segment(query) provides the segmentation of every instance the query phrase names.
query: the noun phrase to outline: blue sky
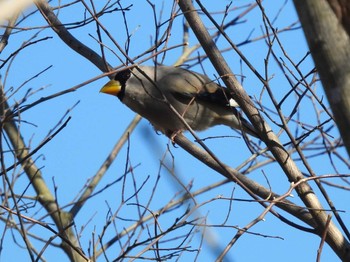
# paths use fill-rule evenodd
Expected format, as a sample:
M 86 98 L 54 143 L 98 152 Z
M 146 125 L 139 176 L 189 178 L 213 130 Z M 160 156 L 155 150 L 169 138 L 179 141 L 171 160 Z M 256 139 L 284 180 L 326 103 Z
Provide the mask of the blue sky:
M 62 206 L 70 204 L 86 183 L 96 172 L 135 114 L 114 97 L 102 94 L 98 91 L 108 79 L 106 77 L 89 84 L 74 92 L 41 104 L 23 113 L 21 128 L 25 141 L 33 148 L 41 142 L 67 112 L 71 119 L 64 129 L 35 155 L 36 164 L 41 167 L 44 177 L 52 190 L 56 184 L 58 201 Z M 181 187 L 160 163 L 164 156 L 169 167 L 174 166 L 175 173 L 180 177 L 185 185 L 191 182 L 193 191 L 222 180 L 221 176 L 199 162 L 179 147 L 173 147 L 165 136 L 156 133 L 146 120 L 142 120 L 129 140 L 129 145 L 124 147 L 96 190 L 100 190 L 124 175 L 126 161 L 135 168 L 133 173 L 138 186 L 147 180 L 140 194 L 140 199 L 147 202 L 159 174 L 160 178 L 151 207 L 156 210 L 175 197 Z M 32 76 L 50 66 L 49 70 L 28 83 L 9 99 L 12 104 L 20 100 L 29 88 L 36 91 L 26 103 L 33 102 L 40 98 L 72 87 L 101 73 L 94 65 L 71 50 L 49 28 L 39 32 L 36 39 L 51 37 L 20 52 L 9 68 L 5 67 L 0 72 L 6 90 L 15 89 Z M 229 261 L 255 261 L 259 259 L 271 261 L 311 261 L 315 259 L 320 239 L 316 236 L 292 229 L 268 213 L 264 222 L 259 223 L 250 230 L 261 235 L 280 236 L 276 238 L 247 234 L 240 238 L 228 255 Z M 116 212 L 121 200 L 122 183 L 116 183 L 90 200 L 75 219 L 77 232 L 81 231 L 81 243 L 86 250 L 93 233 L 100 234 L 110 208 Z M 132 34 L 129 56 L 133 57 L 149 49 L 155 31 L 152 10 L 146 1 L 120 1 L 124 7 L 132 3 L 131 11 L 126 12 L 129 30 Z M 212 190 L 196 199 L 198 203 L 209 202 L 200 209 L 200 214 L 207 217 L 207 224 L 219 224 L 225 221 L 231 203 L 223 199 L 211 200 L 220 196 L 250 199 L 240 187 L 231 183 Z M 236 137 L 211 139 L 206 142 L 210 149 L 226 164 L 235 167 L 242 163 L 250 154 L 242 139 Z M 261 36 L 264 29 L 260 10 L 256 8 L 227 32 L 236 43 Z M 277 164 L 270 164 L 252 172 L 249 177 L 268 187 L 263 171 L 275 193 L 284 193 L 290 184 Z M 237 55 L 231 51 L 224 54 L 225 58 L 235 73 L 244 75 L 243 85 L 249 95 L 258 98 L 263 87 L 246 65 L 242 65 Z M 227 225 L 244 227 L 264 210 L 257 203 L 233 201 L 231 213 Z M 280 33 L 280 40 L 291 59 L 297 62 L 307 53 L 307 46 L 301 29 Z M 264 74 L 267 45 L 261 40 L 241 46 L 242 51 L 260 73 Z M 116 12 L 101 18 L 101 21 L 122 47 L 126 39 L 121 12 Z M 270 83 L 276 98 L 281 99 L 291 87 L 275 63 L 271 61 L 269 68 Z M 24 250 L 13 244 L 8 232 L 0 261 L 18 261 L 27 258 Z M 72 29 L 71 33 L 95 51 L 100 52 L 99 46 L 89 34 L 96 36 L 96 26 L 91 24 L 79 29 Z M 291 1 L 287 1 L 273 25 L 280 30 L 298 20 Z M 229 228 L 219 229 L 214 227 L 207 229 L 220 248 L 225 247 L 237 230 Z M 38 30 L 29 31 L 11 36 L 9 45 L 0 56 L 3 60 Z M 84 19 L 84 12 L 80 4 L 61 11 L 59 18 L 64 24 Z M 334 170 L 326 158 L 319 156 L 309 161 L 318 175 L 333 174 Z M 307 99 L 300 106 L 300 120 L 312 125 L 317 124 L 313 107 Z M 182 40 L 182 16 L 175 20 L 169 46 L 180 44 Z M 345 191 L 328 188 L 337 208 L 347 211 Z M 215 127 L 207 131 L 199 133 L 200 137 L 238 135 L 227 127 Z M 284 1 L 265 1 L 264 6 L 271 20 L 275 17 Z M 209 11 L 222 11 L 230 1 L 202 1 Z M 48 248 L 44 255 L 48 260 L 67 261 L 67 257 L 56 249 Z M 171 1 L 155 1 L 157 16 L 164 5 L 163 20 L 170 14 Z M 182 52 L 179 48 L 167 52 L 163 63 L 171 66 Z M 44 25 L 44 20 L 36 13 L 21 26 L 33 27 Z M 124 206 L 117 215 L 125 218 L 132 217 L 138 213 L 134 206 Z M 204 243 L 199 261 L 211 261 L 216 257 Z M 337 256 L 325 245 L 322 256 L 322 261 L 335 261 Z M 23 174 L 14 186 L 19 195 L 29 183 Z M 282 108 L 285 115 L 289 114 L 296 100 L 291 96 Z M 207 59 L 203 64 L 206 74 L 213 78 L 217 74 Z M 166 228 L 174 222 L 175 216 L 166 215 L 161 217 L 162 227 Z M 299 67 L 305 73 L 313 69 L 313 65 L 309 56 Z M 127 176 L 125 196 L 132 196 L 132 178 Z M 121 64 L 112 53 L 107 51 L 108 62 L 116 67 Z M 276 54 L 291 68 L 290 64 L 283 55 L 280 49 L 275 47 Z M 107 253 L 114 258 L 119 251 L 117 244 Z M 264 106 L 271 108 L 271 103 L 264 92 L 262 98 Z M 28 209 L 28 214 L 38 218 L 44 213 L 33 214 L 38 208 Z M 46 231 L 38 227 L 33 230 L 44 236 L 51 236 Z M 334 158 L 340 172 L 347 172 L 346 168 Z M 232 6 L 242 6 L 251 1 L 234 1 Z M 243 9 L 231 12 L 227 19 L 231 19 L 240 13 Z M 104 43 L 116 51 L 111 42 L 103 35 Z M 190 46 L 198 43 L 192 33 L 189 42 Z M 229 45 L 219 38 L 218 45 L 223 48 Z M 178 210 L 178 217 L 185 212 L 186 204 Z M 104 238 L 112 237 L 115 231 L 110 229 Z M 319 84 L 314 90 L 321 96 L 322 90 Z M 195 257 L 190 253 L 182 257 L 191 260 Z M 192 70 L 202 72 L 201 66 L 194 66 Z M 33 195 L 33 190 L 29 189 L 25 195 Z M 278 132 L 278 127 L 272 124 L 273 131 Z M 6 160 L 8 165 L 13 160 L 9 156 Z M 290 200 L 300 203 L 296 196 Z M 287 142 L 284 133 L 280 140 Z M 196 236 L 194 243 L 198 244 L 200 239 Z M 124 222 L 127 227 L 132 222 Z M 337 130 L 332 132 L 337 137 Z M 294 221 L 289 215 L 283 214 Z M 144 64 L 153 64 L 149 61 Z

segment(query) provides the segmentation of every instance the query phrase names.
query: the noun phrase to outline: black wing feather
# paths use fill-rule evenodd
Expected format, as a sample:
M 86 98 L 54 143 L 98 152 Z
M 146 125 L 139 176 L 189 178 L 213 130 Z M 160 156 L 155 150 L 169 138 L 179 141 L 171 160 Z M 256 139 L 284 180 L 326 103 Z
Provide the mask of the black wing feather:
M 227 89 L 222 87 L 220 87 L 214 92 L 208 92 L 190 93 L 186 93 L 182 92 L 182 93 L 177 92 L 173 92 L 172 94 L 175 98 L 184 103 L 188 103 L 192 100 L 195 99 L 198 101 L 204 101 L 206 102 L 224 106 L 229 106 L 229 100 L 233 98 L 232 97 Z

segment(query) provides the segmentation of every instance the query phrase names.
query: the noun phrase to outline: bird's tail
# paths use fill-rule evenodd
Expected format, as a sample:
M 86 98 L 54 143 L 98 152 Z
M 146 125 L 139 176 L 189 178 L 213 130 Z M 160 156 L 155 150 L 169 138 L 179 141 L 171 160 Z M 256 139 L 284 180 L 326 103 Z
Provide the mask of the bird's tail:
M 242 133 L 248 134 L 257 138 L 260 138 L 256 130 L 252 124 L 248 122 L 245 118 L 241 117 L 239 113 L 236 110 L 235 114 L 232 115 L 232 113 L 223 117 L 221 120 L 222 120 L 222 124 L 226 125 L 234 129 L 241 130 Z

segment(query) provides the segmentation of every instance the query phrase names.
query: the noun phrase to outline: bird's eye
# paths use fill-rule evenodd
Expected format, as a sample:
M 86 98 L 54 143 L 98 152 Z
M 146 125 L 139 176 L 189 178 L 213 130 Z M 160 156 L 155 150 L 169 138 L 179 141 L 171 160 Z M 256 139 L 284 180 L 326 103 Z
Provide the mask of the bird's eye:
M 131 70 L 130 69 L 126 69 L 124 70 L 123 70 L 117 73 L 114 79 L 118 81 L 126 83 L 125 82 L 130 78 L 131 72 Z

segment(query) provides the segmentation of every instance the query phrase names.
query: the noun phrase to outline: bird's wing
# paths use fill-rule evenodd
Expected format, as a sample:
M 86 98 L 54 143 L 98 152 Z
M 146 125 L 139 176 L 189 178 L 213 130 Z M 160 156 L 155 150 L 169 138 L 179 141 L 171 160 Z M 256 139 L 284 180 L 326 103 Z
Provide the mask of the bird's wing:
M 227 89 L 216 84 L 212 82 L 212 83 L 206 85 L 211 87 L 202 88 L 198 93 L 194 95 L 197 100 L 215 104 L 223 106 L 227 106 L 238 107 L 238 105 L 233 99 L 230 93 Z
M 224 106 L 238 107 L 238 105 L 233 99 L 229 91 L 225 88 L 220 86 L 208 78 L 207 76 L 183 69 L 181 71 L 179 70 L 174 71 L 169 74 L 161 80 L 163 87 L 166 87 L 166 92 L 171 94 L 175 98 L 181 102 L 187 103 L 194 99 L 198 102 L 202 101 L 219 105 Z
M 195 99 L 198 102 L 203 102 L 210 103 L 225 107 L 227 106 L 234 107 L 240 107 L 237 103 L 232 97 L 229 91 L 225 88 L 218 85 L 214 83 L 209 84 L 211 85 L 215 85 L 215 89 L 213 88 L 207 89 L 209 88 L 203 88 L 197 91 L 193 90 L 188 90 L 179 92 L 177 91 L 172 92 L 172 95 L 177 99 L 182 102 L 187 103 L 191 100 Z

